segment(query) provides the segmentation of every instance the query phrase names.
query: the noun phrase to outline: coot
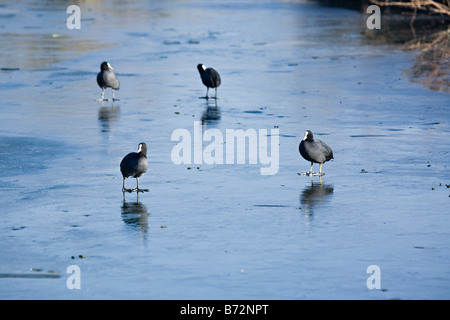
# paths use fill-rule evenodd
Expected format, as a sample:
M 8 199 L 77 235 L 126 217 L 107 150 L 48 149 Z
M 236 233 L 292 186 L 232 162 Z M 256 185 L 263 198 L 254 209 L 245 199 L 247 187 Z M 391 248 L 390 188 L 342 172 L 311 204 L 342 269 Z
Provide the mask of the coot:
M 138 148 L 138 152 L 133 152 L 126 155 L 123 159 L 120 164 L 120 169 L 123 176 L 123 187 L 122 191 L 135 192 L 146 192 L 150 190 L 146 189 L 139 189 L 139 177 L 146 173 L 148 168 L 147 151 L 147 147 L 145 143 L 140 143 Z M 137 187 L 134 189 L 129 189 L 125 187 L 125 179 L 131 176 L 136 178 L 137 182 Z
M 327 161 L 334 159 L 332 149 L 322 141 L 318 139 L 314 139 L 313 134 L 310 130 L 307 130 L 304 137 L 299 146 L 299 151 L 304 159 L 311 162 L 310 172 L 306 175 L 313 175 L 312 169 L 315 162 L 320 164 L 319 176 L 323 175 L 322 172 L 322 164 Z
M 115 101 L 116 100 L 115 95 L 115 90 L 119 90 L 120 84 L 118 79 L 114 72 L 112 67 L 109 63 L 105 61 L 104 63 L 103 61 L 100 67 L 101 69 L 97 76 L 97 81 L 98 85 L 102 88 L 102 96 L 100 100 L 99 98 L 99 101 L 103 101 L 105 100 L 104 96 L 106 88 L 108 87 L 112 88 L 113 97 L 113 101 Z
M 206 99 L 210 98 L 208 96 L 209 88 L 215 88 L 215 97 L 213 98 L 217 99 L 217 89 L 220 85 L 221 83 L 221 79 L 219 74 L 215 69 L 211 68 L 206 68 L 203 64 L 199 64 L 198 63 L 197 68 L 200 74 L 202 82 L 207 88 Z

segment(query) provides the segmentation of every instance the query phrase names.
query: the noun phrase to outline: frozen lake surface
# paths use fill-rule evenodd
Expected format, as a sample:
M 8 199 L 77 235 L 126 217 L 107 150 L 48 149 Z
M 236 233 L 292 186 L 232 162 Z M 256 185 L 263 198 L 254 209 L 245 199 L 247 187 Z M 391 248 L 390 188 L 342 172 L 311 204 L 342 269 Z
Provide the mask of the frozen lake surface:
M 310 2 L 254 1 L 232 2 L 183 1 L 136 1 L 124 2 L 81 2 L 81 30 L 66 29 L 66 1 L 13 2 L 0 6 L 0 92 L 0 208 L 0 299 L 450 299 L 450 188 L 449 95 L 411 83 L 404 73 L 414 62 L 415 55 L 390 46 L 373 45 L 364 37 L 366 17 L 354 11 L 322 7 Z M 273 175 L 260 175 L 261 164 L 174 164 L 170 155 L 177 142 L 170 139 L 176 128 L 194 132 L 194 121 L 201 121 L 207 113 L 211 119 L 204 122 L 203 129 L 216 129 L 225 135 L 227 129 L 279 130 L 279 171 Z M 149 171 L 140 180 L 140 187 L 150 189 L 149 193 L 123 195 L 119 162 L 128 152 L 135 152 L 140 141 L 148 144 Z M 323 165 L 324 177 L 298 176 L 311 166 L 299 155 L 298 146 L 308 128 L 333 149 L 335 159 Z M 109 61 L 120 79 L 119 101 L 96 102 L 102 93 L 95 80 L 101 61 Z M 206 93 L 196 68 L 198 62 L 217 69 L 222 78 L 217 101 L 198 99 Z M 81 289 L 67 289 L 68 266 L 77 264 L 81 271 Z M 369 290 L 366 284 L 370 264 L 380 266 L 381 289 Z M 127 179 L 127 186 L 134 186 L 135 179 Z

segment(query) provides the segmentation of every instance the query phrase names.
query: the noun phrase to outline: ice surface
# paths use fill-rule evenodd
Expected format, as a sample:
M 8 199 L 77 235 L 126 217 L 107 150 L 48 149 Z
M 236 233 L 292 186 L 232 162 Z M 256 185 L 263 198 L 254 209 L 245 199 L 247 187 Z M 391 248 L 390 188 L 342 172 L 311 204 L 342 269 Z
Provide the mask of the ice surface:
M 308 2 L 248 1 L 241 2 L 175 1 L 135 1 L 107 3 L 103 1 L 81 2 L 81 30 L 67 30 L 65 2 L 43 1 L 28 3 L 9 2 L 1 9 L 12 13 L 2 17 L 0 60 L 0 111 L 0 187 L 1 225 L 0 273 L 27 273 L 32 268 L 57 271 L 59 278 L 0 278 L 0 298 L 5 299 L 332 299 L 450 299 L 450 244 L 448 207 L 450 199 L 449 138 L 449 94 L 433 91 L 408 81 L 403 72 L 413 64 L 414 53 L 364 41 L 365 17 L 353 11 L 321 7 Z M 194 130 L 194 121 L 203 121 L 205 129 L 216 129 L 223 133 L 228 129 L 279 129 L 279 172 L 275 175 L 260 175 L 261 164 L 172 164 L 171 152 L 176 143 L 170 137 L 175 129 Z M 140 142 L 148 143 L 149 170 L 139 181 L 150 193 L 123 195 L 119 164 L 124 155 L 135 150 Z M 297 148 L 307 128 L 333 148 L 335 159 L 323 165 L 324 177 L 298 176 L 311 166 L 300 156 Z M 96 102 L 101 92 L 95 80 L 101 61 L 110 61 L 122 84 L 115 102 Z M 198 62 L 215 68 L 223 78 L 216 101 L 197 99 L 206 93 L 196 68 Z M 371 265 L 380 266 L 382 290 L 368 290 L 366 268 Z M 81 290 L 66 288 L 67 266 L 78 265 L 81 271 Z

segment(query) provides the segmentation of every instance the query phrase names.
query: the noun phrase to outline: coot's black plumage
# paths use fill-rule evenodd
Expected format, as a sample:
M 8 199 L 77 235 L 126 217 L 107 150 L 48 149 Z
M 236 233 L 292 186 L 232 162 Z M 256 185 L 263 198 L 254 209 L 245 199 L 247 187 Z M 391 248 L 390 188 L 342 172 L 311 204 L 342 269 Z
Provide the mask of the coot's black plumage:
M 332 149 L 322 141 L 318 139 L 314 139 L 313 134 L 310 130 L 307 130 L 304 137 L 299 146 L 299 151 L 304 159 L 311 162 L 311 167 L 309 172 L 309 176 L 313 174 L 312 169 L 314 163 L 320 163 L 320 168 L 319 175 L 322 175 L 322 164 L 325 162 L 330 160 L 334 158 L 333 155 Z
M 134 152 L 130 153 L 124 157 L 120 164 L 120 169 L 123 176 L 123 191 L 134 192 L 132 191 L 141 192 L 147 192 L 149 189 L 139 189 L 139 177 L 146 173 L 148 168 L 147 151 L 147 147 L 145 143 L 139 143 L 138 153 Z M 129 189 L 125 188 L 125 180 L 129 177 L 135 177 L 137 181 L 137 187 L 134 189 Z
M 215 69 L 211 68 L 206 68 L 203 64 L 199 64 L 198 63 L 197 68 L 200 74 L 202 82 L 207 88 L 206 99 L 210 98 L 208 96 L 209 88 L 215 88 L 215 97 L 213 98 L 217 99 L 217 89 L 220 85 L 221 83 L 221 79 L 219 74 Z
M 97 78 L 97 82 L 100 87 L 101 87 L 102 91 L 102 96 L 100 100 L 103 101 L 106 88 L 108 87 L 112 88 L 113 97 L 113 101 L 115 101 L 116 100 L 115 95 L 115 90 L 119 90 L 120 84 L 120 83 L 117 77 L 114 72 L 112 67 L 109 63 L 105 61 L 104 63 L 103 61 L 100 67 L 101 71 L 98 73 Z

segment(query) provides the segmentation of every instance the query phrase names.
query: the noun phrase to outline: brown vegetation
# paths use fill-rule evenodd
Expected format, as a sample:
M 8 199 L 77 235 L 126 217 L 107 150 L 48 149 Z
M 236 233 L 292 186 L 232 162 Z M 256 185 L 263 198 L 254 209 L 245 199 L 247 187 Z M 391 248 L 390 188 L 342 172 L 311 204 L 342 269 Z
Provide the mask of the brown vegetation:
M 441 32 L 434 34 L 431 42 L 423 42 L 419 41 L 410 43 L 406 48 L 413 50 L 420 50 L 415 62 L 411 69 L 407 71 L 412 80 L 420 83 L 433 90 L 437 90 L 445 92 L 450 92 L 449 86 L 450 82 L 450 72 L 448 62 L 450 58 L 450 52 L 448 44 L 448 31 L 441 31 Z
M 429 12 L 442 14 L 450 16 L 450 0 L 443 0 L 439 1 L 429 0 L 417 0 L 395 1 L 389 1 L 369 0 L 374 4 L 381 6 L 393 6 L 409 8 L 413 9 L 415 13 L 419 10 L 429 11 Z
M 370 2 L 376 5 L 403 8 L 411 12 L 412 9 L 412 16 L 410 22 L 410 27 L 412 39 L 405 41 L 403 48 L 409 50 L 416 50 L 418 54 L 415 62 L 411 69 L 406 72 L 413 81 L 419 82 L 431 89 L 446 92 L 450 92 L 449 86 L 450 80 L 450 72 L 448 62 L 450 57 L 449 40 L 450 27 L 446 30 L 441 27 L 435 29 L 428 27 L 423 23 L 429 13 L 429 21 L 437 20 L 430 16 L 439 14 L 443 17 L 443 21 L 447 21 L 450 14 L 450 0 L 420 0 L 390 1 L 370 0 Z M 414 23 L 419 11 L 421 14 L 421 21 L 417 27 Z M 418 27 L 420 35 L 415 33 Z M 444 26 L 449 24 L 444 22 Z

